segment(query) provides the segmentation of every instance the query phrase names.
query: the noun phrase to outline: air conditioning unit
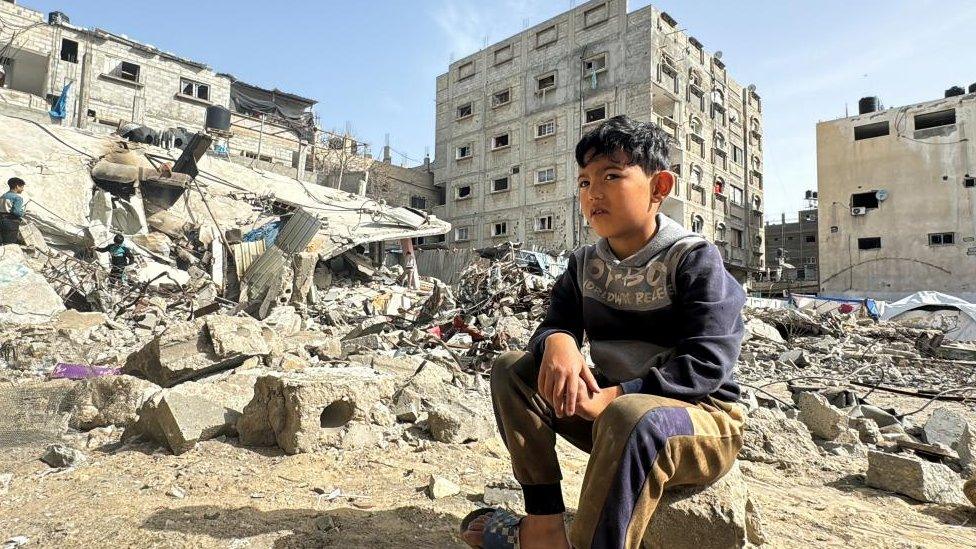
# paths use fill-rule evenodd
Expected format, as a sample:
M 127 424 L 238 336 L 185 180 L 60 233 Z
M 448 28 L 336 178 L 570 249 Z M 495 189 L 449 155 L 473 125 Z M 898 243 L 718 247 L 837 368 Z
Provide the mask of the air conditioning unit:
M 865 207 L 852 207 L 851 210 L 851 215 L 854 216 L 859 216 L 866 215 L 867 213 L 867 208 Z

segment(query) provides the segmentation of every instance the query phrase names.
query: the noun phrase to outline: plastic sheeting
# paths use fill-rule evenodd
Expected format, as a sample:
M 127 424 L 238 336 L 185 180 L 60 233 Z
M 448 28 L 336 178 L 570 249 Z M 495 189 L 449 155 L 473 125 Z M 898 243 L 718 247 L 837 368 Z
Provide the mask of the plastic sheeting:
M 279 120 L 306 139 L 311 138 L 311 129 L 314 125 L 313 115 L 309 109 L 314 102 L 310 101 L 304 101 L 297 97 L 278 90 L 266 90 L 238 81 L 233 81 L 231 87 L 231 99 L 237 111 L 249 114 L 263 114 Z
M 957 297 L 932 291 L 921 291 L 884 306 L 881 315 L 882 320 L 888 320 L 922 326 L 944 329 L 948 339 L 955 341 L 976 341 L 976 305 Z

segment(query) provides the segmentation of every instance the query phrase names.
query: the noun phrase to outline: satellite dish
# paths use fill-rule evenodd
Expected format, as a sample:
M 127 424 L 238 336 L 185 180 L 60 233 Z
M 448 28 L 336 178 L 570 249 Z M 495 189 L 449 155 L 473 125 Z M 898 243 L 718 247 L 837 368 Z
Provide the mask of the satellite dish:
M 723 52 L 721 51 L 717 51 L 712 55 L 717 59 L 721 59 L 723 55 Z
M 751 84 L 747 87 L 748 91 L 755 93 L 757 88 L 755 84 Z
M 885 201 L 888 197 L 889 194 L 887 190 L 878 190 L 876 193 L 876 197 L 878 201 Z

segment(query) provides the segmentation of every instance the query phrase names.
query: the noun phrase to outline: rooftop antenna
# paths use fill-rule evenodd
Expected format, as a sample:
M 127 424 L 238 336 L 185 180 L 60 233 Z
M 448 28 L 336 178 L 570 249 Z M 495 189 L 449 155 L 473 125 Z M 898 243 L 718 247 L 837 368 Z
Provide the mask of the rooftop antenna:
M 488 47 L 489 39 L 489 35 L 487 34 L 485 34 L 483 40 L 483 49 L 485 49 Z
M 523 18 L 523 30 L 526 30 L 529 26 L 529 18 Z

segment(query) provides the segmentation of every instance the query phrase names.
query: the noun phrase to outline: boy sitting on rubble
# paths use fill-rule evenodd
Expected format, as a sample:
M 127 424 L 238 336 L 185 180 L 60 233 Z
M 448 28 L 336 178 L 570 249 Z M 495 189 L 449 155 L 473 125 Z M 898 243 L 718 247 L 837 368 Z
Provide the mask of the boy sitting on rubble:
M 740 390 L 733 378 L 733 366 L 739 354 L 743 330 L 740 312 L 745 300 L 743 289 L 726 271 L 718 249 L 658 211 L 675 184 L 675 175 L 668 171 L 670 136 L 657 126 L 618 115 L 585 135 L 576 147 L 580 204 L 584 216 L 601 240 L 576 250 L 554 287 L 549 311 L 530 342 L 530 353 L 505 353 L 493 363 L 490 389 L 498 427 L 511 456 L 515 476 L 522 488 L 527 516 L 520 518 L 500 509 L 479 509 L 463 520 L 461 537 L 474 548 L 638 547 L 663 491 L 670 486 L 711 484 L 730 469 L 742 444 L 743 413 L 736 403 Z M 590 454 L 575 520 L 568 538 L 564 525 L 560 470 L 555 449 L 557 433 Z M 587 367 L 580 349 L 586 335 L 596 370 Z

